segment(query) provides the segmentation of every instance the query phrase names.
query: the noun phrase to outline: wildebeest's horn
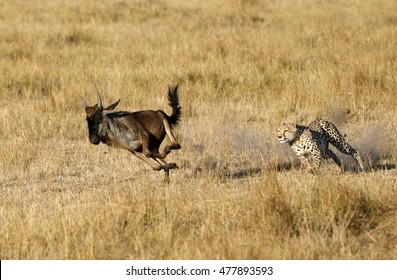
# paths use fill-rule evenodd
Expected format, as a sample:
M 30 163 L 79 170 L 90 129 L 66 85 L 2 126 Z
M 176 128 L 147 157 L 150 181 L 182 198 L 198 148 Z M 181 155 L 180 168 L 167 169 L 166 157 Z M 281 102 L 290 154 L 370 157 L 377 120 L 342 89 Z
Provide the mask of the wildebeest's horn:
M 102 108 L 102 103 L 101 98 L 99 93 L 97 93 L 98 97 L 98 101 L 97 105 L 98 109 L 102 109 L 103 107 Z
M 87 108 L 87 104 L 83 98 L 84 97 L 81 97 L 83 104 L 84 109 L 86 109 Z

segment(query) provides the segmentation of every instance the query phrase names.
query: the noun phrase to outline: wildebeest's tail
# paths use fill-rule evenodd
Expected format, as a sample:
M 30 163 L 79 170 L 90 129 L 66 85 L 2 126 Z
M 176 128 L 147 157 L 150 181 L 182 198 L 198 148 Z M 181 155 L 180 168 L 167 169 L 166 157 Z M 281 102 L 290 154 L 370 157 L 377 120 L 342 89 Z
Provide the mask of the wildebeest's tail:
M 177 125 L 180 120 L 181 114 L 181 108 L 179 104 L 178 94 L 177 89 L 178 91 L 178 85 L 174 86 L 176 87 L 170 88 L 172 87 L 169 88 L 168 97 L 169 104 L 172 108 L 172 112 L 171 116 L 168 117 L 168 120 L 171 125 Z

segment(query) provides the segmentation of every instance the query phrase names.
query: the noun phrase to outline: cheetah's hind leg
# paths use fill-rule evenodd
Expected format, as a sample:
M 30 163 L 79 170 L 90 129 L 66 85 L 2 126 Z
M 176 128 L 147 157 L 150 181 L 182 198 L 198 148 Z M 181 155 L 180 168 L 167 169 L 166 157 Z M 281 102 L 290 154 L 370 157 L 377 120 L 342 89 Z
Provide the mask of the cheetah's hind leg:
M 361 171 L 364 171 L 364 166 L 361 158 L 357 150 L 350 145 L 336 127 L 335 125 L 330 122 L 326 122 L 322 127 L 327 133 L 329 137 L 330 143 L 334 146 L 341 152 L 348 155 L 352 156 L 356 161 Z

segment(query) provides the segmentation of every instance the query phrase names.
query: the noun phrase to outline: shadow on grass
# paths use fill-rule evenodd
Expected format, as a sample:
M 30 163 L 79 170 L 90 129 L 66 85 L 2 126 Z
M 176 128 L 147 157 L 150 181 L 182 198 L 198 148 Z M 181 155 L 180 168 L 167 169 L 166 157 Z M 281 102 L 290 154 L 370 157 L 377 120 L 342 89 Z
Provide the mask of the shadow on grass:
M 269 166 L 271 167 L 268 169 L 274 170 L 278 172 L 289 171 L 294 169 L 298 170 L 302 168 L 301 167 L 300 163 L 298 163 L 291 161 L 292 162 L 288 162 L 278 163 L 273 166 Z
M 226 170 L 221 172 L 221 177 L 223 177 L 225 179 L 241 179 L 252 176 L 258 174 L 262 172 L 262 169 L 258 167 L 252 167 L 254 168 L 240 169 L 242 170 L 232 171 Z
M 212 166 L 206 170 L 215 176 L 224 179 L 242 179 L 254 176 L 262 173 L 263 172 L 273 171 L 274 172 L 286 172 L 295 171 L 302 172 L 306 173 L 307 171 L 303 170 L 299 161 L 293 160 L 289 161 L 274 163 L 264 167 L 251 167 L 239 169 L 230 169 L 225 166 Z M 393 163 L 379 163 L 370 164 L 366 161 L 365 168 L 365 172 L 372 172 L 390 170 L 395 169 L 396 165 Z M 355 163 L 346 163 L 344 166 L 344 173 L 361 173 L 358 167 Z M 331 168 L 339 169 L 337 165 L 331 160 L 327 160 L 329 161 L 324 161 L 319 170 L 326 168 L 325 164 Z M 195 176 L 207 169 L 198 167 L 194 171 L 194 176 Z
M 391 170 L 396 169 L 396 165 L 393 163 L 385 163 L 383 164 L 377 164 L 373 166 L 372 165 L 372 170 L 374 171 L 378 171 Z
M 300 170 L 304 171 L 301 169 L 301 165 L 299 162 L 291 161 L 289 162 L 284 162 L 275 164 L 270 166 L 269 168 L 270 170 L 274 170 L 277 172 L 282 172 L 294 170 Z M 365 172 L 369 172 L 384 171 L 396 169 L 396 164 L 387 162 L 388 163 L 382 163 L 376 162 L 378 163 L 373 163 L 371 164 L 367 163 L 365 168 Z M 349 163 L 351 164 L 345 164 L 344 167 L 344 172 L 360 173 L 360 171 L 357 165 L 353 163 Z M 326 161 L 328 162 L 323 162 L 322 167 L 319 168 L 323 168 L 325 164 L 335 164 L 331 161 Z

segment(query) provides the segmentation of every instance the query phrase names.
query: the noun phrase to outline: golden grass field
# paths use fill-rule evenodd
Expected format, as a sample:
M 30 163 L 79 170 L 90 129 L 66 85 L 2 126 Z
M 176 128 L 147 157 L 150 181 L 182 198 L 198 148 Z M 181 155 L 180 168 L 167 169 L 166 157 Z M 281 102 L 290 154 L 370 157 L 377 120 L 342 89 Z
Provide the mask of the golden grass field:
M 39 0 L 35 1 L 5 0 L 0 5 L 0 259 L 397 259 L 397 179 L 395 165 L 397 158 L 396 136 L 397 88 L 397 5 L 393 0 L 358 1 L 354 0 L 315 1 L 307 0 L 225 0 L 203 1 L 166 0 L 88 1 Z M 171 153 L 167 159 L 178 164 L 181 169 L 171 172 L 171 184 L 163 184 L 163 173 L 156 172 L 126 151 L 89 143 L 85 117 L 80 95 L 90 104 L 95 104 L 98 89 L 106 106 L 121 98 L 119 110 L 161 109 L 171 113 L 166 97 L 168 85 L 180 84 L 180 102 L 183 112 L 182 121 L 174 131 L 183 148 Z M 350 157 L 341 156 L 348 170 L 343 175 L 334 163 L 326 162 L 318 174 L 302 172 L 289 146 L 278 143 L 275 132 L 282 121 L 291 121 L 306 124 L 320 116 L 335 123 L 351 144 L 358 149 L 365 160 L 367 172 L 358 174 Z

